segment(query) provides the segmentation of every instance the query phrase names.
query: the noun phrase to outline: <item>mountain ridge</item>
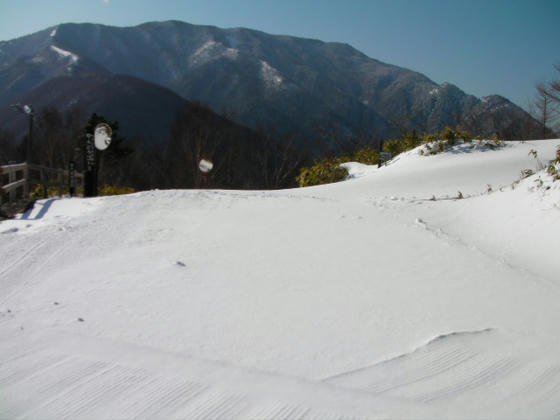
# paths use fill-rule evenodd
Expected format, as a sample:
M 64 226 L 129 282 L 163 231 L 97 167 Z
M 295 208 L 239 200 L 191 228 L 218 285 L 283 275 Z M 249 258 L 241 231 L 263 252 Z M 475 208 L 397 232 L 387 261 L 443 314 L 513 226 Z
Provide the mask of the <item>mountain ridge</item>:
M 380 139 L 396 136 L 411 130 L 430 132 L 441 130 L 446 126 L 466 125 L 471 131 L 488 136 L 497 133 L 506 138 L 527 137 L 522 126 L 533 124 L 531 116 L 506 98 L 495 96 L 477 98 L 446 82 L 439 85 L 423 74 L 371 58 L 348 44 L 282 35 L 274 35 L 246 28 L 221 28 L 172 20 L 160 22 L 148 22 L 130 27 L 118 27 L 88 23 L 67 23 L 48 28 L 31 35 L 0 43 L 0 104 L 7 103 L 51 78 L 63 75 L 71 77 L 85 70 L 91 70 L 130 75 L 166 87 L 186 99 L 207 103 L 215 111 L 228 115 L 237 122 L 254 128 L 261 125 L 283 132 L 296 133 L 303 143 L 325 131 L 344 137 L 368 136 Z M 497 102 L 508 111 L 508 125 L 495 118 L 495 111 L 487 102 Z

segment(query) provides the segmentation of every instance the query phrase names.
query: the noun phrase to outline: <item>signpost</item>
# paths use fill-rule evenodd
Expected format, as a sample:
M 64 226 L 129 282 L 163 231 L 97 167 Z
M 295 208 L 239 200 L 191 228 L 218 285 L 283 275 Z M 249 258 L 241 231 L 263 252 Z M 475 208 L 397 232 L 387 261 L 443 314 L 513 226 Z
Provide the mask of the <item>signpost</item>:
M 378 151 L 379 155 L 378 160 L 378 168 L 379 168 L 388 161 L 392 158 L 392 154 L 390 152 L 386 152 L 382 151 L 384 142 L 382 139 L 378 144 Z
M 99 123 L 94 130 L 94 134 L 87 133 L 84 151 L 84 197 L 94 197 L 98 195 L 97 175 L 98 159 L 98 151 L 102 151 L 109 147 L 111 141 L 112 131 L 109 125 L 104 123 Z
M 86 140 L 84 150 L 84 197 L 93 197 L 97 196 L 97 174 L 96 155 L 96 151 L 94 145 L 93 135 L 88 133 L 86 136 Z
M 392 154 L 389 152 L 380 152 L 379 155 L 379 167 L 384 164 L 392 158 Z

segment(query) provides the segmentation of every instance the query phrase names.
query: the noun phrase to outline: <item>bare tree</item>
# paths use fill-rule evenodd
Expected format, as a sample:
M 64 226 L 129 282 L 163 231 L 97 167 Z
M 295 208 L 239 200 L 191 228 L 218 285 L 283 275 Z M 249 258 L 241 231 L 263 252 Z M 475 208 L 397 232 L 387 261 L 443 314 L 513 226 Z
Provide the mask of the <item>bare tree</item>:
M 553 102 L 557 103 L 555 104 L 560 104 L 560 80 L 556 80 L 549 83 L 549 93 Z M 560 73 L 560 65 L 559 65 L 555 67 Z
M 556 119 L 556 120 L 560 120 L 560 79 L 558 79 L 549 83 L 548 90 L 551 102 L 552 102 Z M 557 136 L 560 132 L 560 121 L 556 126 Z M 556 68 L 560 73 L 560 64 Z
M 549 138 L 553 134 L 551 128 L 553 123 L 559 117 L 557 106 L 555 102 L 554 97 L 551 93 L 552 89 L 550 84 L 546 84 L 541 82 L 536 85 L 536 95 L 534 100 L 530 106 L 533 115 L 536 120 L 539 121 L 539 129 L 540 133 L 538 134 L 543 139 Z
M 278 136 L 272 128 L 265 128 L 260 125 L 257 129 L 258 142 L 255 148 L 254 157 L 257 163 L 258 174 L 262 187 L 267 188 L 284 188 L 292 186 L 297 175 L 301 167 L 309 160 L 307 152 L 297 145 L 294 138 L 286 135 L 282 137 Z

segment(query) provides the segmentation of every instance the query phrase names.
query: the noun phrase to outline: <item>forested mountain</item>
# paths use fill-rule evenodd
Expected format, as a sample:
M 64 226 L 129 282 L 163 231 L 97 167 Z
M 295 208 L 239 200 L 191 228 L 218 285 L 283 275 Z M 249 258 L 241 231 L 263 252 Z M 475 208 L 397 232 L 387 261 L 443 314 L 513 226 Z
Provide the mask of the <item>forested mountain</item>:
M 31 35 L 0 43 L 0 106 L 30 98 L 38 104 L 52 104 L 65 109 L 81 103 L 92 109 L 96 101 L 85 97 L 100 95 L 86 90 L 93 80 L 103 80 L 104 97 L 118 99 L 124 78 L 113 75 L 126 75 L 165 87 L 185 99 L 207 103 L 213 110 L 249 127 L 263 126 L 296 136 L 301 144 L 313 149 L 317 137 L 348 136 L 384 139 L 412 130 L 431 132 L 450 126 L 461 125 L 475 133 L 489 136 L 495 133 L 507 138 L 529 138 L 534 121 L 528 114 L 505 98 L 498 96 L 477 98 L 448 83 L 438 85 L 422 74 L 372 59 L 348 45 L 294 37 L 273 35 L 243 28 L 225 29 L 208 26 L 199 26 L 176 21 L 146 23 L 135 27 L 120 28 L 95 24 L 62 24 Z M 119 117 L 155 137 L 168 136 L 167 118 L 162 110 L 154 116 L 153 127 L 146 127 L 145 116 L 134 107 L 119 108 Z M 148 110 L 160 103 L 179 102 L 170 95 L 151 95 L 144 92 L 146 85 L 126 78 L 126 91 L 139 90 L 134 102 L 153 102 L 144 108 Z M 5 112 L 0 114 L 0 126 L 11 119 Z M 59 85 L 65 94 L 56 94 Z M 51 82 L 49 90 L 42 85 Z M 71 82 L 59 78 L 71 78 Z

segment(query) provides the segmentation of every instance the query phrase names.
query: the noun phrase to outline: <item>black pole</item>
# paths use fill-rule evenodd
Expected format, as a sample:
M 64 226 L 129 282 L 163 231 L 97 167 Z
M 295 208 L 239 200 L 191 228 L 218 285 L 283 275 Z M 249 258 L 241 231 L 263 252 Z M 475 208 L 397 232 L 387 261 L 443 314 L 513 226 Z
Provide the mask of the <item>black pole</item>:
M 76 166 L 74 161 L 73 160 L 69 162 L 68 175 L 69 188 L 69 192 L 70 198 L 74 196 L 76 192 L 76 187 L 75 168 Z
M 94 136 L 90 133 L 86 134 L 86 139 L 84 147 L 84 197 L 96 197 L 98 193 L 97 186 L 97 170 L 96 153 L 97 151 L 94 144 Z
M 23 107 L 20 103 L 9 105 L 14 110 L 27 115 L 29 117 L 28 126 L 29 124 L 28 131 L 28 136 L 25 142 L 25 159 L 29 164 L 31 160 L 32 147 L 33 137 L 33 130 L 34 110 L 32 105 L 23 105 Z
M 29 129 L 27 142 L 26 153 L 26 162 L 31 163 L 32 144 L 33 138 L 33 128 L 34 114 L 30 112 L 29 117 Z

